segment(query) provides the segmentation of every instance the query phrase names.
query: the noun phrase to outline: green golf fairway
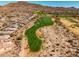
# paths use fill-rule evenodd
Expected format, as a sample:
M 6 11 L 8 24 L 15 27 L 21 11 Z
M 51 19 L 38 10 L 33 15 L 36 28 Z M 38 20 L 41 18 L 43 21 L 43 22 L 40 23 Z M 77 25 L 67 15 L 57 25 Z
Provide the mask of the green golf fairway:
M 30 50 L 34 52 L 37 51 L 39 51 L 41 47 L 42 41 L 41 39 L 36 36 L 36 32 L 38 28 L 39 29 L 41 27 L 46 26 L 53 25 L 53 20 L 52 22 L 51 17 L 47 16 L 42 16 L 44 17 L 40 17 L 35 23 L 32 27 L 25 31 L 25 35 L 28 39 L 28 42 Z

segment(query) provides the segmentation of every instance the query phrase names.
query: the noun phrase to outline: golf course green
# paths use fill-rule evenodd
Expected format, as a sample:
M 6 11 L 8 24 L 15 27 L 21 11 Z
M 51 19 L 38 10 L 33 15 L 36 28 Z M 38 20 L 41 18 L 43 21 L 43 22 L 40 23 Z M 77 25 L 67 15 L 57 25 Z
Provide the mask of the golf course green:
M 41 47 L 42 41 L 41 39 L 36 36 L 36 33 L 37 29 L 38 29 L 45 26 L 53 25 L 53 21 L 52 21 L 51 17 L 47 16 L 42 16 L 44 17 L 40 17 L 35 23 L 32 27 L 27 30 L 25 30 L 25 35 L 28 39 L 28 42 L 30 50 L 33 52 L 39 51 Z

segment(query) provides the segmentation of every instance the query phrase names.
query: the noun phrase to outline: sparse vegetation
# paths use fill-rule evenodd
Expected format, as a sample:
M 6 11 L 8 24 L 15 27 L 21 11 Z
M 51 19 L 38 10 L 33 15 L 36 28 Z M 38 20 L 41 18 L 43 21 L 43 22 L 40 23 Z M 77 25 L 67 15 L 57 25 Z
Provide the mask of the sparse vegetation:
M 46 13 L 42 11 L 33 11 L 34 14 L 42 15 L 40 16 L 46 15 Z
M 75 24 L 74 25 L 74 26 L 79 27 L 79 23 Z
M 17 37 L 17 40 L 21 40 L 23 38 L 21 37 Z
M 68 21 L 69 19 L 70 22 L 77 23 L 79 22 L 76 21 L 72 19 L 74 18 L 70 17 L 66 17 Z

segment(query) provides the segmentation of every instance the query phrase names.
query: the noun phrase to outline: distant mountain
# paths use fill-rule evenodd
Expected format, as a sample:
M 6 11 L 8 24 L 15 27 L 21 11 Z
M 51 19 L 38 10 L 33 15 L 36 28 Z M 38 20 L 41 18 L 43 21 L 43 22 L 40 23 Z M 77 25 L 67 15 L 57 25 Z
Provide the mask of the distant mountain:
M 68 8 L 70 7 L 67 8 L 63 7 L 54 7 L 44 6 L 37 4 L 32 4 L 25 1 L 19 1 L 15 3 L 10 3 L 2 7 L 0 7 L 0 11 L 4 11 L 7 12 L 5 11 L 11 12 L 11 11 L 24 12 L 31 12 L 37 10 L 43 11 L 47 13 L 55 13 L 56 12 L 60 14 L 63 14 L 63 11 L 65 15 L 65 11 L 68 15 L 73 15 L 70 13 L 76 14 L 74 13 L 79 14 L 79 9 L 72 7 Z

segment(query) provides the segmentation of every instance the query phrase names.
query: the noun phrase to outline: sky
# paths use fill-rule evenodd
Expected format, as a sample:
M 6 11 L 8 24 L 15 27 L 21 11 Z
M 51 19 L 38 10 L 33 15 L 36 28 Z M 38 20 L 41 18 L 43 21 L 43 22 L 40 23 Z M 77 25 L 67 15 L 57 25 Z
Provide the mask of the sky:
M 79 8 L 79 1 L 27 1 L 30 3 L 38 4 L 47 6 L 58 7 L 72 7 Z M 2 6 L 7 4 L 11 2 L 17 2 L 15 1 L 0 1 L 0 5 Z

